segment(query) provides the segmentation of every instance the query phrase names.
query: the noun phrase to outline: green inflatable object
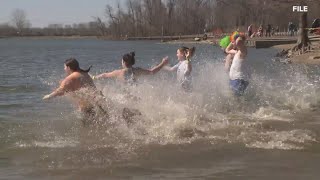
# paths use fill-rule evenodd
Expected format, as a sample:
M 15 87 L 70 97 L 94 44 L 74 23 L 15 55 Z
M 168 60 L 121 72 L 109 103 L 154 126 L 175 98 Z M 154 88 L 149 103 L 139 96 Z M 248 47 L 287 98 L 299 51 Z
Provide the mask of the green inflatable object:
M 222 48 L 226 48 L 230 43 L 231 41 L 230 40 L 230 36 L 226 36 L 220 40 L 219 44 Z

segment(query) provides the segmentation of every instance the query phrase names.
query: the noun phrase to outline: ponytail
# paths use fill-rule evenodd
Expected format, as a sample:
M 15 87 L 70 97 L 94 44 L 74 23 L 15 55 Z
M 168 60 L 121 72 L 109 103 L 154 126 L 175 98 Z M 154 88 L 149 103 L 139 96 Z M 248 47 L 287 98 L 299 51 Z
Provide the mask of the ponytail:
M 127 66 L 133 66 L 135 63 L 135 52 L 134 51 L 123 55 L 123 58 L 122 58 L 124 62 L 126 65 Z
M 178 49 L 179 51 L 184 53 L 186 56 L 186 54 L 189 50 L 190 56 L 191 58 L 193 56 L 195 51 L 195 47 L 190 48 L 186 47 L 182 46 L 184 47 L 182 47 Z
M 80 72 L 83 72 L 88 73 L 92 67 L 92 65 L 90 65 L 88 69 L 84 70 L 80 68 L 79 69 Z
M 73 71 L 83 72 L 88 73 L 90 70 L 92 66 L 91 65 L 88 69 L 84 70 L 79 67 L 79 62 L 74 58 L 70 58 L 65 61 L 65 65 L 71 69 Z

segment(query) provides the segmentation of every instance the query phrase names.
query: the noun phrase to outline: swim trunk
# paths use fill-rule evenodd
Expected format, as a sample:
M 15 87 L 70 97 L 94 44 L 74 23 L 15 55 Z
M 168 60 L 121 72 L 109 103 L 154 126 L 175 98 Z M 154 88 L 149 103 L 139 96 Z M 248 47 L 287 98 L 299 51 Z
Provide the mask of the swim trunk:
M 232 89 L 233 93 L 237 96 L 242 96 L 249 83 L 249 82 L 242 79 L 234 79 L 236 80 L 231 80 L 229 81 L 231 89 Z

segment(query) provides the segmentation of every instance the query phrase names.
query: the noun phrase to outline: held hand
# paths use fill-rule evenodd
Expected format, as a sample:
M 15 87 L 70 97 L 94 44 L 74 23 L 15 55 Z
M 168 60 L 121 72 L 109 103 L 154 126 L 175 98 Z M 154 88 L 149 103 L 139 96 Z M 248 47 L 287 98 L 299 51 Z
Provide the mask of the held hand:
M 168 65 L 169 59 L 168 61 L 168 56 L 166 56 L 166 57 L 162 59 L 162 64 L 166 65 L 167 63 Z
M 90 77 L 94 80 L 96 80 L 96 76 L 89 74 Z
M 46 95 L 42 98 L 42 100 L 46 100 L 50 99 L 50 94 Z

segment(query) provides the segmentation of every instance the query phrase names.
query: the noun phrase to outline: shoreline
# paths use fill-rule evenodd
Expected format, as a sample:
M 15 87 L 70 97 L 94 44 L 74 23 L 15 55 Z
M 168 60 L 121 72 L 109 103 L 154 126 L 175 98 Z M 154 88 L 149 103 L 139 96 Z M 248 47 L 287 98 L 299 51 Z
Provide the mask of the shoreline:
M 314 37 L 310 38 L 310 40 L 312 44 L 313 50 L 310 52 L 298 55 L 294 54 L 292 57 L 286 58 L 285 62 L 297 64 L 301 64 L 320 65 L 320 36 L 318 37 Z M 1 37 L 0 39 L 9 39 L 13 38 L 18 39 L 53 39 L 51 40 L 60 39 L 88 39 L 107 40 L 126 41 L 130 41 L 132 40 L 127 40 L 107 37 L 91 36 L 13 36 L 11 37 Z M 218 38 L 214 38 L 210 37 L 212 38 L 205 40 L 198 39 L 200 40 L 196 40 L 192 38 L 182 39 L 176 40 L 160 41 L 159 44 L 209 44 L 218 46 Z M 296 45 L 294 44 L 290 43 L 288 44 L 274 45 L 270 47 L 266 47 L 269 48 L 273 48 L 279 51 L 290 49 Z
M 187 39 L 183 40 L 174 40 L 159 42 L 162 44 L 211 44 L 215 45 L 216 43 L 214 41 L 210 40 L 203 40 L 197 41 L 190 39 Z
M 112 38 L 108 37 L 92 36 L 7 36 L 5 37 L 0 37 L 0 39 L 91 39 L 108 40 L 117 40 L 122 41 L 123 39 Z
M 320 37 L 309 37 L 312 44 L 313 49 L 314 48 L 311 52 L 307 52 L 303 54 L 298 55 L 294 55 L 290 58 L 286 58 L 285 62 L 288 63 L 301 64 L 316 65 L 320 65 Z M 214 39 L 210 38 L 210 40 L 204 40 L 196 41 L 193 39 L 184 39 L 161 42 L 161 44 L 210 44 L 219 46 L 218 45 L 218 39 Z M 272 48 L 281 51 L 285 50 L 290 49 L 296 45 L 295 43 L 288 43 L 286 44 L 274 45 L 266 48 Z M 276 56 L 276 54 L 273 55 Z
M 313 49 L 311 52 L 307 52 L 303 54 L 299 54 L 299 55 L 294 54 L 292 57 L 286 58 L 286 62 L 290 62 L 296 64 L 318 65 L 320 65 L 320 37 L 315 37 L 317 38 L 311 38 L 310 41 L 312 45 Z M 293 48 L 296 44 L 284 44 L 280 45 L 276 45 L 271 47 L 274 48 L 278 50 L 279 51 L 281 51 Z

